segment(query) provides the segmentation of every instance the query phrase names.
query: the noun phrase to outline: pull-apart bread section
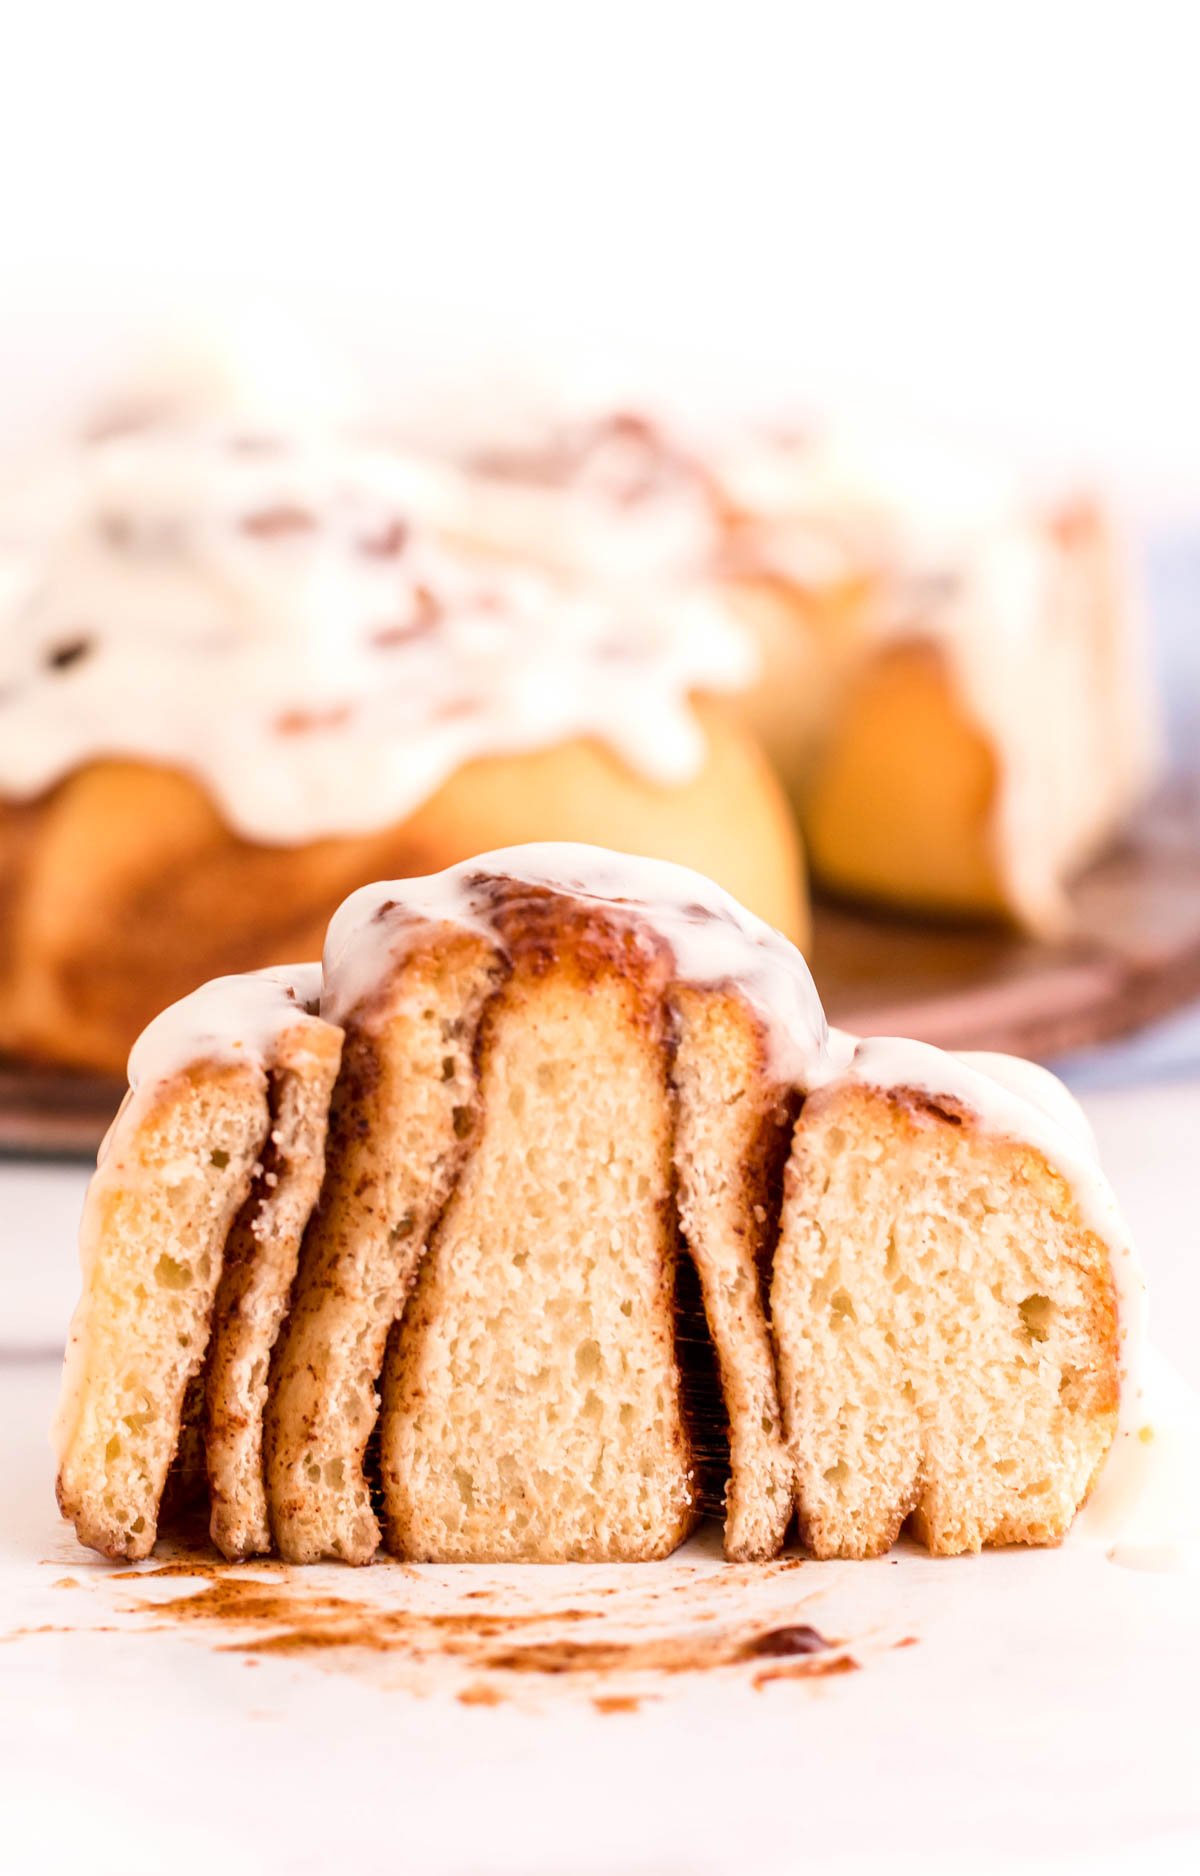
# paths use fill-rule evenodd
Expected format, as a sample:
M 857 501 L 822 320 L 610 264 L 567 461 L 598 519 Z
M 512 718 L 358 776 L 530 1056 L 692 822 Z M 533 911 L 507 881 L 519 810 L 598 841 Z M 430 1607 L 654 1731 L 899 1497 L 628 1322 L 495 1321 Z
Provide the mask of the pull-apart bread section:
M 476 1119 L 475 1031 L 501 961 L 482 935 L 418 922 L 404 925 L 395 949 L 347 1013 L 343 1069 L 333 1099 L 329 1166 L 273 1377 L 267 1429 L 267 1477 L 276 1538 L 282 1556 L 297 1563 L 333 1556 L 354 1563 L 368 1563 L 380 1540 L 363 1462 L 378 1413 L 377 1385 L 389 1333 L 404 1309 L 431 1231 L 462 1167 Z
M 434 876 L 363 888 L 334 916 L 322 972 L 224 980 L 162 1018 L 172 1047 L 138 1046 L 133 1094 L 92 1185 L 85 1218 L 85 1287 L 68 1362 L 60 1500 L 83 1540 L 113 1556 L 148 1552 L 190 1382 L 201 1375 L 205 1409 L 187 1444 L 202 1443 L 214 1541 L 228 1557 L 275 1549 L 287 1560 L 368 1562 L 379 1547 L 424 1562 L 642 1560 L 668 1555 L 716 1498 L 724 1503 L 726 1555 L 747 1561 L 777 1554 L 792 1519 L 816 1556 L 865 1556 L 887 1549 L 905 1523 L 934 1552 L 1059 1539 L 1100 1470 L 1127 1395 L 1140 1318 L 1141 1280 L 1080 1113 L 1052 1076 L 1002 1058 L 953 1058 L 915 1044 L 830 1037 L 805 964 L 792 946 L 696 873 L 597 849 L 537 846 L 491 853 Z M 207 1033 L 179 1017 L 191 1007 L 211 1015 Z
M 488 881 L 510 972 L 480 1026 L 477 1116 L 471 1151 L 421 1267 L 415 1293 L 392 1342 L 385 1371 L 381 1463 L 389 1547 L 403 1556 L 434 1559 L 636 1559 L 668 1554 L 692 1528 L 696 1514 L 672 1330 L 675 1252 L 666 1002 L 670 954 L 572 900 Z
M 1117 1427 L 1119 1393 L 1117 1279 L 1129 1286 L 1120 1317 L 1137 1323 L 1138 1282 L 1110 1195 L 1093 1162 L 1082 1116 L 1046 1071 L 1000 1058 L 952 1058 L 919 1044 L 882 1039 L 858 1044 L 845 1072 L 808 1095 L 788 1168 L 771 1299 L 802 1539 L 815 1556 L 869 1556 L 888 1550 L 906 1521 L 933 1553 L 955 1553 L 994 1543 L 1054 1543 L 1063 1536 L 1098 1472 Z M 1022 1094 L 994 1078 L 1021 1076 Z
M 307 1214 L 321 1180 L 329 1096 L 338 1067 L 341 1033 L 314 1013 L 321 983 L 318 966 L 216 980 L 157 1018 L 130 1057 L 131 1089 L 106 1139 L 87 1196 L 81 1230 L 82 1296 L 71 1326 L 56 1434 L 59 1502 L 84 1542 L 112 1557 L 143 1558 L 154 1545 L 159 1504 L 181 1432 L 185 1398 L 209 1354 L 207 1447 L 215 1540 L 232 1554 L 268 1547 L 258 1454 L 270 1351 L 285 1307 Z
M 699 1497 L 674 1328 L 680 1230 L 698 1265 L 731 1425 L 754 1422 L 731 1446 L 730 1554 L 772 1555 L 783 1539 L 791 1497 L 760 1263 L 786 1144 L 787 1084 L 772 1067 L 762 979 L 775 974 L 806 1032 L 823 1020 L 795 950 L 696 874 L 582 848 L 532 848 L 491 855 L 425 881 L 397 882 L 355 894 L 334 920 L 327 945 L 326 1006 L 347 1029 L 345 1064 L 334 1106 L 329 1177 L 312 1229 L 273 1390 L 268 1464 L 278 1541 L 286 1556 L 370 1556 L 378 1536 L 362 1463 L 377 1417 L 374 1378 L 383 1367 L 378 1459 L 386 1545 L 397 1554 L 430 1560 L 635 1559 L 667 1555 L 697 1522 Z M 419 1064 L 411 1034 L 386 1014 L 404 1006 L 431 1023 L 431 1060 Z M 437 1006 L 428 986 L 455 955 L 471 961 L 448 1006 Z M 707 1062 L 703 1038 L 723 1017 L 734 1040 L 730 1065 Z M 327 1421 L 355 1427 L 352 1452 L 312 1436 Z M 387 1088 L 409 1085 L 409 1106 L 386 1118 Z M 341 1412 L 342 1359 L 354 1367 L 352 1410 Z M 434 1141 L 416 1139 L 416 1109 L 437 1116 Z M 314 1535 L 301 1543 L 293 1526 L 293 1495 Z

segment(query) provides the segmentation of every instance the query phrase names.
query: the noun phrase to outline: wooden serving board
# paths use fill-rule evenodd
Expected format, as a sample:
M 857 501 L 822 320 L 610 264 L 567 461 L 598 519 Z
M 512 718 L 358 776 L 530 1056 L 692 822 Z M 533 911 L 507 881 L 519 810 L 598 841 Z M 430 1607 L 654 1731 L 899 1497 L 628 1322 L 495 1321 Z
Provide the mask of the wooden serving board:
M 1118 846 L 1079 879 L 1072 893 L 1073 931 L 1053 943 L 1000 929 L 968 924 L 939 924 L 840 904 L 817 903 L 812 968 L 831 1022 L 857 1033 L 904 1035 L 953 1049 L 990 1049 L 1044 1060 L 1126 1035 L 1200 996 L 1200 775 L 1174 780 L 1140 816 Z
M 824 901 L 816 907 L 812 969 L 831 1022 L 858 1033 L 907 1035 L 948 1048 L 999 1050 L 1043 1059 L 1122 1036 L 1200 996 L 1200 777 L 1189 777 L 1165 789 L 1116 848 L 1081 879 L 1073 892 L 1075 930 L 1063 941 L 1047 942 L 983 926 L 940 924 Z M 0 1152 L 92 1157 L 122 1095 L 117 1082 L 0 1060 Z

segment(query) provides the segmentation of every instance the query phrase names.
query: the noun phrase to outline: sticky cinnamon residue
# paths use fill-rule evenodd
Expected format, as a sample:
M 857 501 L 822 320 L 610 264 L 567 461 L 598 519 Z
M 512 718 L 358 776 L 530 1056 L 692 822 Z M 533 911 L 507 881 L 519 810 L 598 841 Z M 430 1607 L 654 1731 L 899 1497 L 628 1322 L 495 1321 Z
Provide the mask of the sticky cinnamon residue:
M 594 1606 L 551 1606 L 516 1606 L 498 1589 L 469 1589 L 449 1608 L 435 1608 L 406 1596 L 404 1605 L 309 1586 L 304 1573 L 284 1571 L 283 1576 L 207 1564 L 190 1567 L 200 1586 L 166 1598 L 138 1599 L 125 1610 L 153 1616 L 157 1624 L 213 1628 L 220 1651 L 255 1659 L 282 1657 L 345 1663 L 383 1657 L 413 1670 L 468 1671 L 474 1676 L 454 1695 L 464 1705 L 498 1705 L 513 1684 L 586 1688 L 599 1712 L 636 1711 L 648 1676 L 660 1680 L 719 1670 L 736 1672 L 767 1657 L 789 1657 L 787 1664 L 760 1671 L 750 1682 L 755 1688 L 768 1679 L 844 1672 L 853 1665 L 841 1645 L 804 1623 L 731 1620 L 743 1600 L 726 1573 L 680 1577 L 628 1591 L 626 1611 L 599 1602 L 615 1586 L 598 1584 Z M 144 1571 L 118 1573 L 120 1579 L 184 1576 L 190 1569 L 184 1558 Z M 598 1684 L 636 1681 L 637 1689 L 591 1692 Z
M 292 709 L 281 713 L 274 721 L 274 728 L 281 735 L 288 736 L 301 735 L 321 730 L 337 729 L 348 721 L 351 713 L 348 704 L 319 711 Z
M 756 1646 L 757 1637 L 750 1638 L 725 1630 L 699 1632 L 695 1629 L 640 1640 L 594 1641 L 557 1640 L 545 1643 L 520 1644 L 487 1656 L 486 1665 L 498 1671 L 555 1675 L 583 1672 L 653 1672 L 667 1676 L 735 1665 L 761 1652 Z
M 55 1634 L 67 1635 L 82 1632 L 90 1634 L 118 1632 L 113 1624 L 89 1624 L 77 1629 L 73 1624 L 44 1623 L 35 1625 L 22 1625 L 0 1635 L 0 1643 L 9 1643 L 36 1636 Z
M 791 1625 L 766 1631 L 754 1638 L 747 1646 L 747 1653 L 757 1655 L 790 1656 L 808 1656 L 828 1651 L 835 1645 L 827 1640 L 815 1629 L 806 1625 Z
M 317 528 L 317 518 L 311 511 L 298 505 L 281 504 L 243 516 L 241 524 L 244 533 L 258 539 L 274 539 L 311 533 Z
M 814 1679 L 857 1671 L 862 1665 L 851 1656 L 842 1654 L 825 1659 L 810 1659 L 762 1671 L 753 1677 L 752 1685 L 757 1692 L 770 1683 L 783 1680 Z
M 505 1638 L 523 1626 L 545 1624 L 548 1618 L 540 1612 L 439 1612 L 387 1607 L 334 1594 L 293 1591 L 253 1577 L 217 1571 L 199 1592 L 160 1601 L 134 1603 L 132 1611 L 154 1610 L 179 1623 L 203 1623 L 257 1631 L 252 1638 L 224 1644 L 225 1651 L 263 1654 L 294 1654 L 332 1650 L 366 1650 L 377 1653 L 426 1653 L 433 1649 L 444 1655 L 478 1654 L 480 1644 Z M 554 1612 L 552 1622 L 569 1624 L 586 1619 L 586 1611 L 568 1608 Z
M 447 1693 L 462 1706 L 493 1707 L 518 1699 L 581 1695 L 602 1715 L 630 1713 L 698 1675 L 718 1673 L 726 1685 L 758 1690 L 778 1680 L 817 1680 L 858 1670 L 860 1647 L 803 1619 L 826 1592 L 793 1575 L 796 1559 L 752 1566 L 679 1563 L 666 1570 L 597 1566 L 597 1582 L 574 1579 L 559 1603 L 551 1574 L 491 1577 L 481 1569 L 458 1571 L 385 1562 L 362 1574 L 333 1566 L 298 1568 L 275 1561 L 226 1564 L 205 1550 L 172 1549 L 151 1566 L 107 1571 L 95 1586 L 121 1585 L 118 1615 L 125 1633 L 180 1631 L 252 1666 L 274 1658 L 357 1674 L 416 1694 Z M 874 1650 L 912 1645 L 908 1637 L 867 1644 Z M 77 1578 L 64 1578 L 63 1587 L 84 1588 Z M 130 1595 L 129 1586 L 144 1579 L 143 1592 Z
M 214 1552 L 212 1558 L 179 1558 L 146 1567 L 124 1569 L 111 1572 L 110 1581 L 145 1580 L 169 1578 L 209 1579 L 223 1581 L 229 1580 L 230 1566 L 222 1561 Z M 286 1575 L 288 1566 L 280 1562 L 256 1559 L 253 1566 L 257 1573 L 272 1571 Z
M 503 1703 L 504 1696 L 495 1685 L 485 1682 L 474 1682 L 458 1692 L 456 1698 L 461 1705 L 495 1706 Z
M 364 555 L 374 558 L 394 558 L 402 552 L 407 542 L 410 531 L 407 523 L 397 517 L 390 520 L 373 533 L 363 535 L 358 542 L 359 549 Z

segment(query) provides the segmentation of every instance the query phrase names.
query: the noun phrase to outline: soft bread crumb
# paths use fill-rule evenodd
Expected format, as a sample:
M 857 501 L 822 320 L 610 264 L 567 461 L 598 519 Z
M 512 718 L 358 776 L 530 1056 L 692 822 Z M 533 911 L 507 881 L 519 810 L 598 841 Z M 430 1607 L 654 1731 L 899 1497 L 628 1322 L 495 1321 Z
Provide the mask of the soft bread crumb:
M 663 996 L 647 996 L 630 970 L 582 971 L 564 944 L 557 963 L 523 959 L 486 1016 L 480 1043 L 480 1130 L 388 1355 L 381 1450 L 388 1547 L 400 1556 L 442 1561 L 650 1559 L 673 1551 L 696 1520 L 672 1331 L 671 1115 Z
M 228 1230 L 247 1193 L 269 1122 L 265 1075 L 259 1067 L 201 1063 L 166 1084 L 145 1116 L 136 1105 L 127 1107 L 116 1126 L 103 1167 L 89 1189 L 82 1230 L 92 1259 L 72 1336 L 79 1339 L 79 1404 L 63 1450 L 57 1486 L 59 1502 L 82 1542 L 112 1558 L 135 1560 L 148 1556 L 155 1540 L 160 1501 L 180 1433 L 186 1389 L 203 1364 Z
M 1032 1149 L 984 1134 L 970 1113 L 910 1092 L 841 1087 L 809 1098 L 796 1129 L 771 1292 L 785 1422 L 796 1464 L 798 1513 L 805 1542 L 817 1557 L 877 1555 L 890 1547 L 907 1518 L 932 1552 L 946 1555 L 997 1543 L 1054 1543 L 1064 1535 L 1114 1436 L 1118 1397 L 1115 1302 L 1105 1246 L 1083 1226 L 1069 1187 Z
M 215 1308 L 213 1337 L 207 1365 L 205 1451 L 211 1502 L 211 1536 L 221 1553 L 230 1560 L 270 1551 L 272 1544 L 263 1471 L 263 1428 L 271 1356 L 287 1309 L 298 1264 L 301 1240 L 322 1184 L 329 1104 L 341 1057 L 342 1031 L 318 1018 L 305 1016 L 276 1042 L 268 1090 L 273 1121 L 266 1151 L 267 1162 L 230 1232 Z
M 498 974 L 498 957 L 484 939 L 442 931 L 439 943 L 417 950 L 395 970 L 377 1005 L 350 1019 L 330 1125 L 328 1177 L 306 1238 L 292 1307 L 272 1371 L 266 1421 L 267 1488 L 271 1527 L 281 1556 L 296 1563 L 332 1557 L 359 1564 L 371 1561 L 380 1533 L 362 1463 L 378 1414 L 377 1384 L 389 1331 L 403 1309 L 432 1225 L 446 1200 L 471 1139 L 475 1097 L 474 1040 L 482 1005 Z
M 775 1364 L 764 1303 L 766 1261 L 771 1251 L 771 1225 L 778 1213 L 780 1177 L 794 1113 L 794 1101 L 767 1071 L 765 1037 L 743 997 L 726 987 L 676 986 L 673 997 L 679 1029 L 674 1075 L 678 1104 L 675 1146 L 678 1206 L 683 1234 L 698 1271 L 708 1329 L 716 1350 L 729 1440 L 729 1475 L 725 1506 L 725 1553 L 733 1561 L 761 1560 L 778 1554 L 792 1511 L 793 1479 L 784 1440 Z

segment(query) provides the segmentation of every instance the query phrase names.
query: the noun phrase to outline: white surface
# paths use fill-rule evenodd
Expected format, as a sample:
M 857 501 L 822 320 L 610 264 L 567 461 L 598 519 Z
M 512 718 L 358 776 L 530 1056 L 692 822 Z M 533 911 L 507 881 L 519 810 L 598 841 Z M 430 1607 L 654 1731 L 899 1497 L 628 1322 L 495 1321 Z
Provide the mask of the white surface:
M 417 1697 L 375 1670 L 322 1660 L 261 1658 L 254 1672 L 211 1631 L 157 1629 L 129 1607 L 138 1595 L 179 1595 L 177 1579 L 138 1591 L 90 1562 L 55 1523 L 42 1436 L 55 1376 L 43 1366 L 0 1376 L 4 1513 L 0 1568 L 5 1628 L 67 1625 L 72 1632 L 24 1634 L 4 1642 L 0 1758 L 8 1870 L 123 1872 L 322 1872 L 359 1863 L 422 1873 L 613 1876 L 620 1872 L 770 1873 L 792 1869 L 1184 1868 L 1200 1844 L 1195 1677 L 1200 1621 L 1195 1579 L 1121 1569 L 1089 1549 L 934 1562 L 914 1552 L 870 1565 L 807 1565 L 789 1575 L 804 1621 L 863 1643 L 861 1673 L 753 1691 L 740 1670 L 657 1684 L 658 1700 L 634 1714 L 597 1715 L 586 1697 L 549 1684 L 497 1708 L 462 1708 L 446 1690 Z M 506 1573 L 376 1568 L 365 1575 L 328 1568 L 305 1580 L 400 1607 Z M 570 1600 L 594 1571 L 550 1570 L 549 1593 Z M 692 1553 L 646 1573 L 685 1592 Z M 897 1651 L 872 1645 L 912 1633 L 918 1645 Z M 723 1567 L 702 1545 L 700 1563 L 718 1575 Z M 69 1571 L 81 1587 L 55 1587 Z
M 0 1363 L 0 1634 L 48 1623 L 77 1631 L 24 1635 L 0 1645 L 0 1803 L 7 1870 L 147 1873 L 323 1872 L 359 1861 L 427 1876 L 624 1876 L 750 1876 L 804 1867 L 974 1870 L 995 1868 L 1188 1869 L 1200 1848 L 1200 1739 L 1195 1692 L 1200 1656 L 1198 1580 L 1118 1567 L 1090 1548 L 934 1562 L 912 1551 L 873 1565 L 806 1566 L 786 1579 L 806 1601 L 799 1619 L 862 1642 L 862 1673 L 752 1692 L 738 1671 L 681 1681 L 637 1714 L 596 1715 L 585 1696 L 547 1687 L 501 1708 L 462 1708 L 447 1691 L 419 1698 L 378 1674 L 265 1658 L 253 1672 L 209 1630 L 150 1631 L 146 1617 L 126 1614 L 132 1587 L 89 1561 L 55 1517 L 46 1434 L 58 1367 L 32 1354 Z M 1086 1105 L 1150 1269 L 1157 1338 L 1193 1378 L 1200 1378 L 1200 1275 L 1192 1181 L 1200 1085 L 1091 1097 Z M 78 1168 L 0 1167 L 5 1343 L 33 1349 L 58 1341 L 74 1294 L 72 1233 L 84 1175 Z M 479 1571 L 406 1573 L 381 1565 L 365 1575 L 330 1569 L 304 1579 L 395 1606 L 486 1580 Z M 645 1571 L 659 1583 L 684 1583 L 693 1553 Z M 555 1597 L 598 1579 L 587 1571 L 545 1573 Z M 894 1652 L 881 1643 L 909 1632 L 919 1645 Z M 53 1588 L 65 1573 L 79 1577 L 80 1589 Z M 725 1615 L 747 1614 L 741 1588 Z M 720 1573 L 702 1539 L 699 1562 Z
M 0 174 L 7 184 L 0 261 L 0 432 L 69 407 L 108 346 L 159 321 L 264 294 L 297 309 L 354 350 L 379 384 L 454 382 L 464 359 L 615 357 L 682 381 L 888 400 L 1001 434 L 1038 453 L 1093 458 L 1127 481 L 1200 494 L 1200 376 L 1194 368 L 1200 285 L 1192 235 L 1200 127 L 1193 99 L 1200 17 L 1180 0 L 1023 0 L 981 9 L 946 0 L 745 0 L 734 12 L 671 0 L 612 0 L 602 7 L 529 0 L 409 6 L 371 0 L 289 7 L 280 0 L 211 0 L 201 10 L 140 0 L 43 0 L 12 12 L 0 78 Z
M 90 1169 L 79 1164 L 0 1162 L 0 1353 L 6 1356 L 63 1350 L 66 1327 L 78 1296 L 79 1270 L 76 1249 L 80 1216 Z

